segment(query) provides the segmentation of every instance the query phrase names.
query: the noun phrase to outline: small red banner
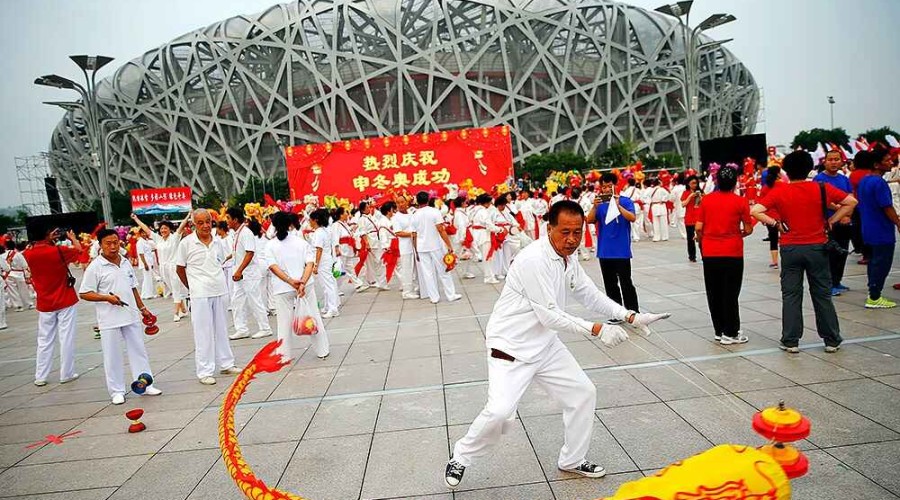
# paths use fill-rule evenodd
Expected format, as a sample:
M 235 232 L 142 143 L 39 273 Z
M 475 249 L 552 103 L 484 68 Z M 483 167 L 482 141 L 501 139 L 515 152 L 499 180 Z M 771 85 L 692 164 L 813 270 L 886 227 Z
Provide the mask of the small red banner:
M 287 170 L 292 199 L 301 199 L 310 194 L 317 196 L 321 203 L 326 195 L 357 201 L 389 190 L 410 192 L 437 190 L 449 183 L 460 185 L 469 179 L 474 186 L 487 190 L 506 181 L 512 174 L 512 152 L 509 127 L 502 126 L 490 128 L 465 129 L 430 133 L 344 141 L 340 142 L 287 147 L 285 151 Z
M 191 196 L 192 192 L 190 187 L 173 187 L 169 188 L 145 189 L 136 189 L 130 191 L 133 213 L 140 215 L 149 215 L 186 212 L 190 211 L 192 207 L 191 200 Z

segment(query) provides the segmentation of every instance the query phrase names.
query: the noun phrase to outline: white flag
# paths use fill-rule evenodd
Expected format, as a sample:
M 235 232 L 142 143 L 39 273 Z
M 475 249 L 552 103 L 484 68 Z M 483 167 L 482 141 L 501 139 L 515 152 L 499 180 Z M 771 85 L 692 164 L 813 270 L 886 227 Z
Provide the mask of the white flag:
M 617 199 L 614 197 L 610 199 L 609 205 L 604 222 L 604 225 L 608 225 L 618 217 L 620 213 L 618 206 Z

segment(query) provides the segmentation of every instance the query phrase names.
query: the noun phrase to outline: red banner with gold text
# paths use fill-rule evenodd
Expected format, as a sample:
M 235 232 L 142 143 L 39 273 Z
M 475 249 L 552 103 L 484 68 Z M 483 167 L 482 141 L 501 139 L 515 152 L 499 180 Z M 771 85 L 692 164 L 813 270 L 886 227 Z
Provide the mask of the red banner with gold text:
M 396 136 L 287 147 L 285 151 L 286 164 L 292 199 L 301 199 L 310 194 L 316 195 L 321 203 L 324 197 L 331 195 L 356 201 L 389 190 L 410 192 L 437 190 L 449 183 L 458 185 L 470 179 L 473 186 L 488 190 L 498 184 L 506 182 L 512 174 L 512 153 L 509 127 L 466 129 L 411 135 Z

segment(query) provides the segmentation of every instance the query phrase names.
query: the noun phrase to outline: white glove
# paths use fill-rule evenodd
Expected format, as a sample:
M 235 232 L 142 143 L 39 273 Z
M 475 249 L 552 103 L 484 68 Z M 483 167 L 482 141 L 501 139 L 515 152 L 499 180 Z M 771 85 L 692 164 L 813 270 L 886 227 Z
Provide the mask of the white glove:
M 603 324 L 599 333 L 600 340 L 606 347 L 614 347 L 626 341 L 629 337 L 628 333 L 626 332 L 624 328 L 618 325 L 608 324 Z
M 667 319 L 672 315 L 669 313 L 662 313 L 658 314 L 650 313 L 636 313 L 632 322 L 631 325 L 645 335 L 650 335 L 651 333 L 649 326 L 651 324 L 662 319 Z

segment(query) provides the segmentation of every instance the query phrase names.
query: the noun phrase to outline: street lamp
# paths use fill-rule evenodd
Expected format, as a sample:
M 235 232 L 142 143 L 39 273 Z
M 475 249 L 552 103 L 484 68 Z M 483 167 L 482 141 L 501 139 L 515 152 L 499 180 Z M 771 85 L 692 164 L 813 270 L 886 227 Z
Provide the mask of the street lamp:
M 833 131 L 834 127 L 834 105 L 836 101 L 835 100 L 833 96 L 828 96 L 827 99 L 830 106 L 830 120 L 831 128 Z
M 654 10 L 658 12 L 676 18 L 682 31 L 682 40 L 685 53 L 685 62 L 683 71 L 684 78 L 680 80 L 676 79 L 682 86 L 684 97 L 690 147 L 689 157 L 687 164 L 693 168 L 699 168 L 699 122 L 698 118 L 699 98 L 699 59 L 702 52 L 712 50 L 719 47 L 732 39 L 708 42 L 701 42 L 701 32 L 735 21 L 736 17 L 730 14 L 713 14 L 707 18 L 694 28 L 690 29 L 690 12 L 693 0 L 664 5 Z M 651 78 L 658 76 L 653 74 Z
M 54 74 L 42 76 L 34 80 L 34 84 L 53 88 L 75 90 L 81 95 L 83 104 L 79 106 L 71 106 L 72 103 L 51 103 L 66 109 L 79 109 L 85 114 L 86 128 L 91 147 L 91 162 L 94 168 L 98 170 L 100 178 L 99 187 L 103 217 L 109 227 L 113 224 L 109 191 L 109 181 L 105 174 L 106 168 L 100 168 L 107 163 L 101 128 L 97 99 L 96 72 L 114 59 L 106 56 L 74 55 L 69 58 L 81 69 L 84 76 L 85 86 L 68 79 Z
M 148 128 L 147 124 L 143 123 L 132 122 L 114 129 L 106 133 L 104 137 L 102 152 L 105 159 L 102 165 L 102 174 L 108 183 L 109 175 L 109 163 L 111 159 L 109 152 L 109 145 L 113 138 L 118 135 L 147 130 Z M 120 121 L 116 119 L 106 119 L 102 125 L 106 125 L 106 123 Z

